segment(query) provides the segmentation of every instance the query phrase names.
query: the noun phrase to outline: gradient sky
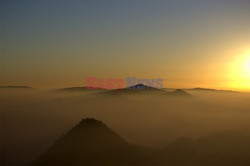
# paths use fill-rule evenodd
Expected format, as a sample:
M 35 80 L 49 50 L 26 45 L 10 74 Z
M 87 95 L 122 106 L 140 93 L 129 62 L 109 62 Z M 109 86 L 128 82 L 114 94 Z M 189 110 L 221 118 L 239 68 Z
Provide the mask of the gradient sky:
M 130 75 L 139 78 L 164 78 L 164 87 L 175 88 L 203 87 L 210 88 L 245 90 L 250 90 L 250 71 L 240 70 L 246 56 L 250 54 L 250 0 L 244 0 L 149 0 L 21 0 L 1 0 L 1 11 L 1 85 L 26 85 L 41 88 L 55 88 L 73 86 L 86 86 L 86 76 L 102 78 L 125 78 Z

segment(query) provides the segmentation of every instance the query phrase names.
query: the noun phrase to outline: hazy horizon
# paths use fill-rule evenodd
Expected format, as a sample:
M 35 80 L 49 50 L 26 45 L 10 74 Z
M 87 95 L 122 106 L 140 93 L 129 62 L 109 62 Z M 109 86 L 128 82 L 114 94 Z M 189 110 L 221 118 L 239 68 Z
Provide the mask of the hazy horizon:
M 85 86 L 81 85 L 66 86 L 52 87 L 36 87 L 25 85 L 0 85 L 1 86 L 7 88 L 32 88 L 37 90 L 48 91 L 53 90 L 57 90 L 71 88 L 83 88 L 88 86 L 84 85 Z M 217 88 L 205 87 L 163 87 L 163 89 L 171 89 L 169 90 L 174 89 L 172 90 L 177 89 L 181 89 L 185 90 L 194 89 L 198 88 L 206 90 L 212 90 L 225 91 L 242 92 L 242 93 L 246 92 L 246 93 L 250 92 L 250 90 L 228 89 L 219 88 L 215 89 Z M 102 88 L 105 90 L 114 90 L 117 88 L 112 89 L 108 89 Z M 127 88 L 127 86 L 122 87 L 125 88 Z M 90 91 L 92 90 L 90 89 L 89 89 Z

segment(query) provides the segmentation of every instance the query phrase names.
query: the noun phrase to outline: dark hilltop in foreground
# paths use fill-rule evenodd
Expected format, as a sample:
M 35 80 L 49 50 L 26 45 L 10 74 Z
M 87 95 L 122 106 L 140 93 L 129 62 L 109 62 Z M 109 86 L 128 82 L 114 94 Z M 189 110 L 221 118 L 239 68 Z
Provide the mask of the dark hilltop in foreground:
M 99 165 L 106 164 L 110 165 L 129 164 L 145 164 L 149 162 L 147 156 L 141 152 L 137 146 L 129 144 L 122 138 L 100 121 L 93 119 L 85 119 L 73 128 L 65 135 L 60 138 L 48 151 L 40 156 L 34 163 L 35 164 L 49 165 L 66 164 L 70 165 L 75 164 Z
M 32 164 L 35 165 L 250 165 L 250 141 L 249 137 L 236 131 L 217 132 L 200 138 L 196 140 L 186 137 L 181 138 L 175 141 L 171 144 L 165 147 L 156 149 L 157 148 L 150 148 L 133 145 L 129 143 L 100 121 L 90 118 L 92 119 L 87 118 L 82 120 L 81 122 L 64 135 L 51 147 L 43 154 L 38 157 Z

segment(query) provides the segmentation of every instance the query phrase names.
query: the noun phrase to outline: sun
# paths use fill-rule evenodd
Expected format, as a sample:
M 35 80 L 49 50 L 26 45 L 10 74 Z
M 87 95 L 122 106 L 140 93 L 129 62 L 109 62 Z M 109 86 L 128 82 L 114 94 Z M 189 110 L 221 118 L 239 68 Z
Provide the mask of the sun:
M 250 91 L 250 50 L 246 52 L 235 57 L 232 61 L 229 67 L 229 84 L 228 84 L 230 88 L 244 90 Z
M 250 55 L 248 56 L 247 65 L 246 63 L 247 67 L 248 72 L 250 72 Z
M 243 62 L 243 69 L 244 77 L 246 78 L 250 78 L 250 54 L 246 56 L 246 60 L 247 61 Z M 250 82 L 249 83 L 250 85 Z

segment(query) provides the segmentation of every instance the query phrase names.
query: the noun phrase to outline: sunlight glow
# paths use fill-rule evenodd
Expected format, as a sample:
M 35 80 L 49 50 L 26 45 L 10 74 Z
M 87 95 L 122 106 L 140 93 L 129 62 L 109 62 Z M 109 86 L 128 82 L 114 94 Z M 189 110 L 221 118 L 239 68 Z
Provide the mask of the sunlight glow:
M 245 63 L 243 60 L 243 71 L 242 72 L 244 73 L 244 77 L 249 79 L 250 77 L 250 54 L 248 55 L 247 55 Z M 250 82 L 249 83 L 250 85 Z
M 247 70 L 250 71 L 250 54 L 247 61 Z
M 239 56 L 238 56 L 234 59 L 230 65 L 229 74 L 229 79 L 230 81 L 229 86 L 232 88 L 244 90 L 250 90 L 250 50 L 247 51 Z

